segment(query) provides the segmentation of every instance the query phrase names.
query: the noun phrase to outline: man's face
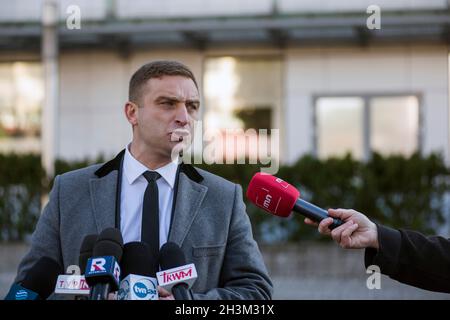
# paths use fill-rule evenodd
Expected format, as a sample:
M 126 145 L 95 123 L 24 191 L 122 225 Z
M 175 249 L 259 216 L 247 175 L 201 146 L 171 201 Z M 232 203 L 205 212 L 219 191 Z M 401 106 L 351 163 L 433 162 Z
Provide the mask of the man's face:
M 184 136 L 184 144 L 190 139 L 193 132 L 194 121 L 198 120 L 199 112 L 199 93 L 193 81 L 189 78 L 181 76 L 164 76 L 160 78 L 153 78 L 147 81 L 142 90 L 141 103 L 136 111 L 136 122 L 134 135 L 138 135 L 139 142 L 145 144 L 146 148 L 163 157 L 170 157 L 174 154 L 178 154 L 183 145 L 180 141 L 180 136 Z

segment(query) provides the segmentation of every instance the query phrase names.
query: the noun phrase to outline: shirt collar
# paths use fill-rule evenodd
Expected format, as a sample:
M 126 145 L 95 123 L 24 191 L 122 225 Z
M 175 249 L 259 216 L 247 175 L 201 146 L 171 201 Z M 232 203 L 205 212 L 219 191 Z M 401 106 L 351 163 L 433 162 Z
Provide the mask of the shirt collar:
M 124 173 L 126 177 L 129 184 L 133 184 L 144 172 L 149 170 L 158 172 L 170 186 L 173 190 L 174 187 L 178 165 L 178 161 L 173 161 L 155 170 L 150 169 L 133 157 L 129 150 L 130 144 L 126 146 L 123 165 Z

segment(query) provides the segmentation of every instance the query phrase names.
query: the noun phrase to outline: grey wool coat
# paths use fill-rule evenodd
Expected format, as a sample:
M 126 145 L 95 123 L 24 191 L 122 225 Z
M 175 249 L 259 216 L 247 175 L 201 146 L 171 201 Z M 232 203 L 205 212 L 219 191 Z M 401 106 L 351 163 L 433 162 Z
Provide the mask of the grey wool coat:
M 198 274 L 193 290 L 195 299 L 271 299 L 273 287 L 257 244 L 253 238 L 250 223 L 242 197 L 242 187 L 206 171 L 181 162 L 179 169 L 178 188 L 175 197 L 174 208 L 168 240 L 177 243 L 186 255 L 187 262 L 195 264 Z M 66 269 L 69 265 L 78 265 L 80 247 L 85 235 L 97 233 L 108 227 L 117 227 L 118 216 L 116 210 L 119 205 L 117 199 L 120 172 L 124 150 L 112 160 L 102 165 L 95 165 L 56 176 L 50 195 L 49 202 L 44 209 L 32 237 L 30 250 L 21 261 L 15 282 L 20 282 L 29 270 L 40 257 L 47 256 L 56 260 Z

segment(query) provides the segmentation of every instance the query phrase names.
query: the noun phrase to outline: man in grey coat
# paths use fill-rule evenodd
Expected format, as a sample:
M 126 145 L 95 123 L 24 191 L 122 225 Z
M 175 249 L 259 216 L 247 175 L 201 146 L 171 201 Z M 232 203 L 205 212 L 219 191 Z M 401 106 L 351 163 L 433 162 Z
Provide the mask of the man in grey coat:
M 149 182 L 144 174 L 149 171 L 157 172 L 157 187 L 159 191 L 159 247 L 168 241 L 178 244 L 186 255 L 187 262 L 195 263 L 198 274 L 193 290 L 195 299 L 271 299 L 273 287 L 257 244 L 253 239 L 250 222 L 243 203 L 241 187 L 220 177 L 174 159 L 173 155 L 179 153 L 185 146 L 186 137 L 192 134 L 194 121 L 199 117 L 199 91 L 194 75 L 185 65 L 172 61 L 154 61 L 143 66 L 130 78 L 129 99 L 124 109 L 127 120 L 132 125 L 133 137 L 131 143 L 112 160 L 102 165 L 95 165 L 56 176 L 49 201 L 43 211 L 32 237 L 31 248 L 20 264 L 15 282 L 20 282 L 38 259 L 46 256 L 58 261 L 65 270 L 72 265 L 78 265 L 80 245 L 87 234 L 97 234 L 107 227 L 115 227 L 121 230 L 125 242 L 140 241 L 143 233 L 148 227 L 143 219 L 143 202 Z M 160 299 L 173 299 L 173 295 L 159 287 Z

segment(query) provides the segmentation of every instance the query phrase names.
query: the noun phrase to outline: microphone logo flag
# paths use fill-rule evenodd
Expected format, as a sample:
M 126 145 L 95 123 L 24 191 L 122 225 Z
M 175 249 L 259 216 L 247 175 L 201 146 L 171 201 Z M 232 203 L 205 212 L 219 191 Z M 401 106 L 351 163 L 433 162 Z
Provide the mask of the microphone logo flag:
M 153 300 L 156 295 L 156 289 L 155 284 L 147 279 L 142 279 L 140 280 L 134 284 L 133 289 L 134 292 L 137 297 L 144 300 Z
M 114 275 L 114 277 L 118 283 L 120 280 L 120 268 L 118 264 L 116 263 L 115 263 L 113 275 Z
M 118 300 L 158 300 L 159 296 L 157 290 L 157 281 L 155 278 L 138 275 L 130 274 L 125 279 L 121 281 L 120 286 L 117 297 Z
M 25 290 L 20 290 L 16 292 L 15 296 L 15 300 L 27 300 L 28 296 L 28 292 Z
M 166 270 L 157 273 L 158 284 L 162 287 L 169 291 L 170 291 L 173 286 L 177 284 L 182 282 L 188 284 L 190 288 L 195 281 L 197 277 L 197 272 L 194 264 L 191 263 L 186 265 Z
M 300 192 L 284 180 L 268 174 L 256 173 L 250 181 L 246 194 L 247 198 L 257 206 L 275 215 L 285 217 L 289 217 L 296 202 L 300 195 Z
M 164 284 L 165 283 L 167 283 L 184 279 L 192 276 L 192 268 L 190 267 L 188 267 L 183 269 L 170 272 L 163 272 L 162 275 Z
M 84 276 L 80 275 L 60 275 L 58 277 L 55 289 L 55 293 L 62 294 L 87 295 L 89 295 L 90 290 Z
M 23 287 L 20 284 L 17 283 L 13 284 L 4 300 L 36 300 L 39 298 L 37 293 L 34 292 Z
M 280 184 L 283 188 L 287 189 L 289 187 L 289 183 L 288 183 L 283 180 L 279 178 L 276 178 L 275 181 Z
M 272 200 L 272 196 L 269 194 L 267 194 L 263 203 L 263 205 L 265 208 L 269 208 L 271 200 Z
M 90 270 L 90 272 L 104 271 L 106 270 L 105 268 L 106 260 L 103 258 L 96 258 L 92 259 L 92 264 Z
M 104 257 L 89 258 L 86 267 L 85 277 L 89 284 L 90 279 L 96 277 L 106 277 L 113 278 L 116 285 L 119 286 L 120 276 L 120 267 L 113 256 L 102 256 Z

